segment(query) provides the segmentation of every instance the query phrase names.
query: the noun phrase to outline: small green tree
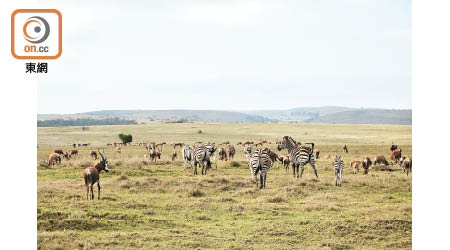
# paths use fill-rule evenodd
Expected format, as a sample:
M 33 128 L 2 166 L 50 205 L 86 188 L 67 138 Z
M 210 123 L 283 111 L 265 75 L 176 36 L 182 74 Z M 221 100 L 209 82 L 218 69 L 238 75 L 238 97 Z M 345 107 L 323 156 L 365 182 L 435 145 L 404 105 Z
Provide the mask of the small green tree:
M 132 142 L 132 135 L 130 134 L 126 135 L 128 134 L 119 134 L 118 136 L 120 139 L 124 144 L 127 143 Z

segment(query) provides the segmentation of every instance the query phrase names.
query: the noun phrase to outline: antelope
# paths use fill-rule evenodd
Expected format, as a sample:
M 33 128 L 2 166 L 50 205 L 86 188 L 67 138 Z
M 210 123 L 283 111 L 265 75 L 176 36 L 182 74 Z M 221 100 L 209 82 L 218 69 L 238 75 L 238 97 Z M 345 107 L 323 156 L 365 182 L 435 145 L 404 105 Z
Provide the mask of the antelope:
M 353 169 L 353 173 L 356 174 L 359 172 L 359 169 L 361 165 L 361 161 L 352 161 L 351 164 L 351 168 Z
M 228 141 L 224 141 L 224 142 L 217 144 L 220 145 L 227 145 L 231 143 Z
M 63 155 L 64 153 L 62 149 L 56 149 L 55 148 L 54 153 L 60 154 L 58 155 Z
M 115 150 L 116 153 L 120 154 L 121 152 L 121 148 L 119 147 L 118 146 Z
M 78 153 L 78 150 L 76 149 L 71 150 L 69 152 L 71 157 L 76 155 L 77 157 Z
M 85 169 L 83 174 L 85 183 L 86 189 L 87 200 L 89 200 L 89 191 L 91 194 L 91 199 L 94 200 L 94 197 L 93 186 L 96 182 L 97 183 L 98 191 L 98 198 L 100 201 L 100 188 L 101 190 L 100 184 L 99 175 L 102 170 L 106 172 L 110 172 L 107 166 L 108 165 L 107 156 L 103 149 L 104 156 L 98 149 L 98 152 L 102 158 L 101 161 L 93 164 L 89 167 Z
M 91 151 L 90 154 L 91 157 L 95 160 L 97 160 L 97 152 L 95 151 Z
M 56 164 L 60 164 L 61 162 L 61 158 L 59 154 L 55 153 L 51 153 L 49 156 L 48 161 L 48 166 L 54 166 Z
M 223 160 L 227 161 L 228 159 L 227 153 L 225 149 L 223 148 L 221 148 L 218 153 L 219 157 L 219 161 L 220 160 L 224 161 Z
M 284 155 L 286 156 L 281 156 L 279 157 L 279 161 L 282 162 L 283 165 L 285 169 L 286 174 L 290 173 L 289 172 L 289 163 L 290 165 L 289 155 Z
M 383 165 L 388 166 L 389 164 L 383 155 L 379 156 L 376 156 L 373 163 L 375 167 L 378 164 L 385 164 Z
M 155 150 L 151 149 L 149 152 L 149 156 L 151 161 L 155 161 L 156 163 L 156 158 L 160 159 L 161 153 Z
M 228 144 L 228 153 L 230 160 L 233 160 L 234 156 L 236 152 L 236 151 L 234 146 L 230 144 L 229 146 Z
M 160 152 L 164 151 L 163 150 L 163 145 L 167 144 L 165 143 L 167 142 L 160 142 L 162 143 L 158 143 L 154 146 L 157 148 L 160 147 L 161 148 Z
M 402 156 L 404 157 L 401 157 L 400 162 L 401 167 L 402 165 L 403 171 L 404 172 L 406 172 L 407 176 L 412 169 L 412 160 L 406 156 Z

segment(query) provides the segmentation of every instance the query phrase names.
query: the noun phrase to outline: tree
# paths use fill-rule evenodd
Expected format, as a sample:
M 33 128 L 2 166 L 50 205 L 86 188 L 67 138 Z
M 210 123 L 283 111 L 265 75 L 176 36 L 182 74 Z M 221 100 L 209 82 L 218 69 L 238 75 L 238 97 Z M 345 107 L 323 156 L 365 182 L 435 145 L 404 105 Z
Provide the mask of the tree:
M 124 144 L 127 143 L 132 142 L 132 135 L 130 134 L 126 135 L 128 134 L 119 134 L 118 136 L 120 139 Z

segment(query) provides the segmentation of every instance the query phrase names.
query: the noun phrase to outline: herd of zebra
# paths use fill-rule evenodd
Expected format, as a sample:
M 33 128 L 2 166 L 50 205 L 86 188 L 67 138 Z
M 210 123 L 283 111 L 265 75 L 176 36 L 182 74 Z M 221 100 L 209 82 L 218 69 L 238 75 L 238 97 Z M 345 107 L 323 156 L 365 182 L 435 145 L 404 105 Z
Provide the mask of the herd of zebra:
M 302 144 L 289 136 L 284 136 L 282 141 L 277 141 L 277 147 L 278 151 L 287 149 L 288 155 L 279 157 L 275 152 L 268 148 L 257 148 L 254 152 L 251 146 L 260 146 L 272 143 L 265 141 L 237 143 L 244 146 L 244 154 L 250 170 L 252 179 L 254 178 L 257 187 L 261 189 L 265 188 L 267 176 L 269 170 L 275 162 L 280 161 L 288 173 L 291 164 L 294 178 L 301 178 L 303 174 L 305 165 L 310 164 L 314 171 L 315 177 L 319 179 L 315 160 L 319 158 L 320 150 L 314 150 L 315 144 L 311 142 Z M 172 144 L 174 149 L 180 145 L 185 172 L 188 163 L 193 171 L 194 175 L 198 175 L 197 166 L 201 167 L 201 174 L 205 176 L 207 172 L 211 167 L 211 159 L 212 157 L 217 169 L 216 154 L 217 148 L 215 143 L 206 143 L 198 142 L 191 145 L 186 145 L 183 143 L 180 142 Z M 100 161 L 85 169 L 83 173 L 87 194 L 87 198 L 93 199 L 93 185 L 97 183 L 98 189 L 98 196 L 100 200 L 100 186 L 99 173 L 102 171 L 108 172 L 108 164 L 107 155 L 103 149 L 103 154 L 98 148 L 98 152 L 101 157 Z M 391 159 L 395 162 L 395 166 L 399 162 L 402 167 L 404 172 L 408 175 L 412 168 L 412 160 L 406 156 L 402 156 L 402 151 L 398 146 L 393 144 L 390 149 L 392 154 Z M 364 170 L 363 174 L 367 174 L 369 167 L 373 164 L 382 164 L 389 165 L 384 156 L 376 156 L 373 162 L 369 157 L 365 156 L 362 161 L 353 161 L 349 164 L 356 174 L 361 166 Z M 335 174 L 335 185 L 341 188 L 344 162 L 340 154 L 333 158 L 333 166 Z M 61 155 L 69 159 L 74 155 L 78 154 L 78 150 L 72 150 L 65 153 L 62 150 L 58 149 L 49 156 L 48 165 L 61 162 Z M 151 143 L 145 145 L 152 161 L 154 157 L 160 158 L 164 143 L 159 144 Z M 224 142 L 218 145 L 228 144 L 228 154 L 223 147 L 218 152 L 219 160 L 227 160 L 228 156 L 232 160 L 236 152 L 235 147 L 228 142 Z M 91 150 L 90 155 L 93 159 L 97 160 L 97 153 Z M 343 152 L 348 154 L 348 148 L 344 144 Z M 176 156 L 176 150 L 172 154 L 172 162 Z M 158 150 L 156 145 L 161 145 L 161 152 Z M 258 183 L 258 174 L 259 176 L 259 186 Z

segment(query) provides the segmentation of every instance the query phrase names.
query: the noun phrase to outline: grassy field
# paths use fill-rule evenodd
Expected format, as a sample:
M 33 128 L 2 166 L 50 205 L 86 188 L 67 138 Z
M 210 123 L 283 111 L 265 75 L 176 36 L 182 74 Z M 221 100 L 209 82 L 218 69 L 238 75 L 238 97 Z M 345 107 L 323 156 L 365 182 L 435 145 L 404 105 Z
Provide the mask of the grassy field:
M 244 249 L 411 249 L 412 208 L 411 203 L 411 175 L 407 176 L 397 167 L 389 166 L 394 171 L 372 168 L 368 175 L 354 174 L 350 171 L 349 162 L 367 156 L 390 155 L 389 146 L 393 141 L 401 147 L 405 155 L 411 156 L 411 126 L 377 125 L 274 124 L 257 123 L 247 124 L 220 124 L 190 123 L 180 124 L 153 123 L 144 125 L 90 127 L 86 132 L 77 127 L 38 128 L 38 154 L 37 158 L 38 194 L 38 249 L 115 249 L 144 248 L 200 249 L 209 248 Z M 318 161 L 319 180 L 315 178 L 311 167 L 307 165 L 302 179 L 295 179 L 281 167 L 273 166 L 267 177 L 266 189 L 259 190 L 252 181 L 241 147 L 237 146 L 237 156 L 233 163 L 218 161 L 218 168 L 213 167 L 206 176 L 194 176 L 191 170 L 184 171 L 179 148 L 177 159 L 172 163 L 169 158 L 173 149 L 168 146 L 163 147 L 162 159 L 153 164 L 144 158 L 145 148 L 136 146 L 123 147 L 121 154 L 114 153 L 114 148 L 105 146 L 109 142 L 118 141 L 117 133 L 132 133 L 135 142 L 143 141 L 168 142 L 222 141 L 228 140 L 235 144 L 239 141 L 266 139 L 274 141 L 288 135 L 303 142 L 314 141 L 322 156 Z M 93 162 L 89 157 L 89 151 L 104 146 L 110 163 L 110 173 L 101 173 L 102 200 L 87 201 L 82 174 L 83 170 Z M 80 155 L 76 158 L 50 168 L 41 163 L 47 160 L 49 154 L 56 148 L 70 149 L 72 143 L 92 143 L 91 147 L 79 147 Z M 334 174 L 330 160 L 323 156 L 341 154 L 346 164 L 341 188 L 334 186 Z M 348 144 L 349 154 L 342 154 L 342 144 Z

